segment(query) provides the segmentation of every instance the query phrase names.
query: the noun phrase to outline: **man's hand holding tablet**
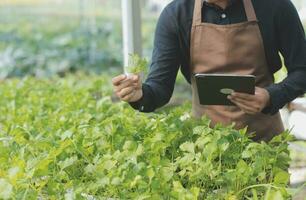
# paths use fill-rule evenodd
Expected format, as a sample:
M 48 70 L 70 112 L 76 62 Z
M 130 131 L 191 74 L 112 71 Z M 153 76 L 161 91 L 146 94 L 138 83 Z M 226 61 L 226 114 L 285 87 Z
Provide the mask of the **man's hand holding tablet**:
M 237 106 L 246 113 L 254 115 L 262 111 L 270 102 L 270 96 L 267 90 L 263 88 L 255 87 L 255 76 L 251 75 L 211 74 L 196 74 L 195 78 L 197 85 L 199 100 L 202 105 L 226 105 L 230 106 L 234 105 Z
M 246 113 L 249 114 L 253 115 L 261 112 L 264 108 L 270 104 L 270 96 L 267 90 L 263 88 L 257 87 L 255 87 L 255 94 L 253 95 L 251 95 L 243 93 L 234 92 L 230 95 L 228 95 L 228 99 L 236 105 L 242 110 Z

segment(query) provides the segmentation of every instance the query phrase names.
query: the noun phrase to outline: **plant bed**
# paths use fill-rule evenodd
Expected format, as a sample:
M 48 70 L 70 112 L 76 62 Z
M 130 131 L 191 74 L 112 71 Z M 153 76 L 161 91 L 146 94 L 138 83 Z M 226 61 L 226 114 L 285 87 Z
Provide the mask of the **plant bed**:
M 289 178 L 288 168 L 290 160 L 287 142 L 293 138 L 286 132 L 267 143 L 255 143 L 246 135 L 245 130 L 234 130 L 231 126 L 225 127 L 218 125 L 213 129 L 209 128 L 209 119 L 195 120 L 189 116 L 190 104 L 157 113 L 146 114 L 137 112 L 124 103 L 113 103 L 110 97 L 112 92 L 109 79 L 104 77 L 79 75 L 75 77 L 69 76 L 65 78 L 39 79 L 30 78 L 5 80 L 0 86 L 0 199 L 64 199 L 192 199 L 225 199 L 229 200 L 242 199 L 291 199 L 288 188 Z

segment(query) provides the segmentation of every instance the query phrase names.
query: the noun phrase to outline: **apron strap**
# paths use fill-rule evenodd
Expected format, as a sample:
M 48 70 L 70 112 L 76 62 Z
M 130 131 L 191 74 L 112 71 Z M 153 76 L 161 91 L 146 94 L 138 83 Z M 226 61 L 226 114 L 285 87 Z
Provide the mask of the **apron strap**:
M 202 22 L 202 7 L 204 0 L 195 0 L 194 8 L 193 19 L 193 26 L 200 25 Z
M 257 21 L 257 17 L 255 11 L 252 1 L 253 0 L 243 0 L 244 5 L 246 14 L 248 21 Z
M 202 7 L 204 0 L 195 0 L 193 16 L 193 26 L 200 25 L 202 22 Z M 257 18 L 254 7 L 253 6 L 252 0 L 243 0 L 245 11 L 248 21 L 257 21 Z

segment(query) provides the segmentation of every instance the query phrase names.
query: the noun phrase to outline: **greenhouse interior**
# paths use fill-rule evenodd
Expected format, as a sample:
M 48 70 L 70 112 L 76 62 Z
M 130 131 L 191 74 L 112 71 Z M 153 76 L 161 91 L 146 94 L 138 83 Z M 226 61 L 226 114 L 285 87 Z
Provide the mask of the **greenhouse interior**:
M 306 72 L 306 0 L 301 0 L 0 0 L 0 199 L 58 199 L 115 200 L 119 199 L 154 200 L 194 200 L 199 199 L 216 200 L 306 200 L 306 77 L 301 74 Z M 279 68 L 268 75 L 261 67 L 269 67 L 273 59 L 279 62 Z M 231 67 L 238 72 L 231 76 L 222 72 L 220 65 Z M 224 104 L 203 104 L 201 98 L 205 96 L 212 101 L 219 101 L 222 95 Z M 188 77 L 189 68 L 195 72 L 212 80 Z M 247 88 L 244 93 L 229 99 L 238 88 Z M 274 114 L 262 114 L 269 105 L 276 109 Z M 245 70 L 241 68 L 248 65 L 253 74 L 236 74 Z M 206 90 L 197 86 L 205 81 L 213 85 Z M 261 88 L 258 80 L 269 83 L 269 89 Z M 222 89 L 214 96 L 212 87 L 219 85 Z M 194 113 L 201 113 L 201 117 L 193 117 Z M 272 132 L 282 126 L 282 132 Z M 265 130 L 264 136 L 255 134 Z M 190 45 L 186 49 L 184 41 Z M 256 131 L 250 132 L 251 126 Z M 268 141 L 269 134 L 274 134 Z M 236 128 L 240 124 L 246 126 Z

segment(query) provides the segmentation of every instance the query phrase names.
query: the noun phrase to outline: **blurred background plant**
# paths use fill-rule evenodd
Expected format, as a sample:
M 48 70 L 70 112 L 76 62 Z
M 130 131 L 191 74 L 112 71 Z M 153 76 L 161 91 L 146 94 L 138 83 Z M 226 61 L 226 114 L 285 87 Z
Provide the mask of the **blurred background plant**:
M 90 72 L 99 73 L 117 66 L 121 66 L 121 55 L 117 53 L 121 48 L 121 40 L 120 29 L 121 25 L 119 19 L 120 10 L 117 12 L 112 12 L 112 16 L 106 12 L 104 6 L 108 5 L 105 0 L 97 4 L 92 1 L 51 1 L 29 1 L 8 1 L 1 4 L 0 31 L 0 78 L 15 76 L 33 75 L 38 76 L 51 76 L 55 74 L 62 74 L 79 70 Z
M 57 0 L 53 1 L 49 0 L 1 0 L 0 6 L 0 78 L 5 78 L 15 76 L 33 75 L 38 76 L 51 76 L 55 74 L 63 75 L 68 72 L 82 71 L 96 73 L 110 72 L 121 70 L 123 64 L 122 47 L 121 6 L 120 1 L 94 0 Z M 153 37 L 157 19 L 161 10 L 170 0 L 142 0 L 143 20 L 142 28 L 143 40 L 143 51 L 145 57 L 150 58 L 153 46 Z M 301 0 L 293 0 L 300 12 L 301 16 L 305 16 L 305 3 Z M 284 72 L 278 74 L 280 80 L 284 76 Z

